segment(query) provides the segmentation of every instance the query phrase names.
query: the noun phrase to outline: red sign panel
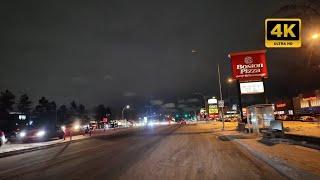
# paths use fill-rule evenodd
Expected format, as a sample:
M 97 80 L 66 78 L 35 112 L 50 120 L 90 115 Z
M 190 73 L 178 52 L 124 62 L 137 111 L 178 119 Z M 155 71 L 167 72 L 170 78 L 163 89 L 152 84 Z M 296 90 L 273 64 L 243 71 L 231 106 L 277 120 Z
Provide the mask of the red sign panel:
M 250 51 L 246 52 L 230 53 L 229 55 L 231 59 L 232 71 L 233 78 L 242 81 L 261 80 L 261 78 L 267 78 L 268 76 L 268 72 L 267 70 L 265 50 L 261 50 L 257 51 Z
M 102 120 L 102 122 L 107 123 L 108 122 L 108 118 L 104 117 Z

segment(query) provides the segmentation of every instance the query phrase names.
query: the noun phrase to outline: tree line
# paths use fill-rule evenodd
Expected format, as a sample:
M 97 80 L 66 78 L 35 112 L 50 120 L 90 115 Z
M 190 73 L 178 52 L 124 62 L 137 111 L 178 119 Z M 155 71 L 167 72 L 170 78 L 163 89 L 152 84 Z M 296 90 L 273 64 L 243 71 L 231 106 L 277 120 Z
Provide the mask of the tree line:
M 17 111 L 42 121 L 48 120 L 54 123 L 59 124 L 63 124 L 70 123 L 77 119 L 87 122 L 92 119 L 100 121 L 102 118 L 107 117 L 108 119 L 112 118 L 112 114 L 110 108 L 105 106 L 101 104 L 96 107 L 93 113 L 89 113 L 84 104 L 79 104 L 73 101 L 68 105 L 62 105 L 58 107 L 57 106 L 55 101 L 47 99 L 46 97 L 41 97 L 35 106 L 33 106 L 33 103 L 27 94 L 22 94 L 16 101 L 16 97 L 10 90 L 0 91 L 0 121 L 0 125 L 2 125 L 9 121 L 9 113 L 13 111 Z

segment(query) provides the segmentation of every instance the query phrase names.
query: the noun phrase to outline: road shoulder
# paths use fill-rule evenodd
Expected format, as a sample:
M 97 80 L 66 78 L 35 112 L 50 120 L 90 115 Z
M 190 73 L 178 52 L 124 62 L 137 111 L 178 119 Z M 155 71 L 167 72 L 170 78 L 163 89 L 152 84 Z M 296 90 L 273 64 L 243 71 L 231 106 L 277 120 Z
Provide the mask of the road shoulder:
M 231 141 L 247 150 L 251 154 L 257 158 L 263 161 L 272 167 L 280 173 L 285 176 L 291 179 L 319 179 L 320 175 L 320 169 L 319 165 L 320 159 L 320 151 L 313 149 L 295 145 L 285 144 L 278 144 L 268 145 L 261 142 L 261 138 L 252 136 L 252 135 L 243 134 L 233 130 L 223 131 L 215 129 L 215 133 L 219 136 L 220 139 L 225 140 Z

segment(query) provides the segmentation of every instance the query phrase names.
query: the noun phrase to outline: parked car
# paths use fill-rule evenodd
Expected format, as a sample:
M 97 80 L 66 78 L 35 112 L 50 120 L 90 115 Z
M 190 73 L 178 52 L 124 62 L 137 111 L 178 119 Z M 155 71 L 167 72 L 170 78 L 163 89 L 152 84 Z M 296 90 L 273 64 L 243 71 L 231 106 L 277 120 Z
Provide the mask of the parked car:
M 6 140 L 5 133 L 4 132 L 0 130 L 0 148 L 4 143 L 5 145 Z
M 316 122 L 317 120 L 315 117 L 311 116 L 301 116 L 300 119 L 300 121 L 307 122 Z

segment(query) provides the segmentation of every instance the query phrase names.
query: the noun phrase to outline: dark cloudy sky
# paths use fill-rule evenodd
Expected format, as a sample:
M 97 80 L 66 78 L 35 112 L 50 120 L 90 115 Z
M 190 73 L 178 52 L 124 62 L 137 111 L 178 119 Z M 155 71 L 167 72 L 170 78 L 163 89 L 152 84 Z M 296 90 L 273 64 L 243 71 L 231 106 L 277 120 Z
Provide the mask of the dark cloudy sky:
M 12 0 L 0 2 L 0 58 L 1 62 L 0 71 L 0 90 L 8 89 L 18 94 L 26 92 L 35 99 L 44 96 L 56 100 L 59 104 L 69 102 L 73 99 L 88 105 L 94 105 L 99 103 L 120 105 L 129 102 L 146 102 L 153 99 L 158 99 L 168 102 L 186 98 L 196 91 L 211 95 L 218 94 L 216 64 L 221 63 L 224 79 L 230 75 L 230 69 L 227 54 L 232 51 L 264 49 L 264 18 L 273 16 L 281 6 L 285 5 L 288 1 L 275 0 L 271 1 L 251 0 L 244 1 L 226 0 L 221 1 L 205 0 L 110 0 L 103 1 L 93 0 L 61 0 L 49 1 L 45 0 L 17 1 Z M 296 50 L 276 51 L 271 50 L 268 56 L 270 75 L 268 82 L 270 96 L 280 96 L 293 89 L 313 88 L 315 86 L 306 84 L 301 88 L 299 84 L 284 86 L 285 82 L 293 82 L 286 64 L 291 61 L 304 61 L 298 53 L 304 53 Z M 197 54 L 190 53 L 193 48 L 197 50 Z M 290 53 L 291 59 L 284 55 Z

